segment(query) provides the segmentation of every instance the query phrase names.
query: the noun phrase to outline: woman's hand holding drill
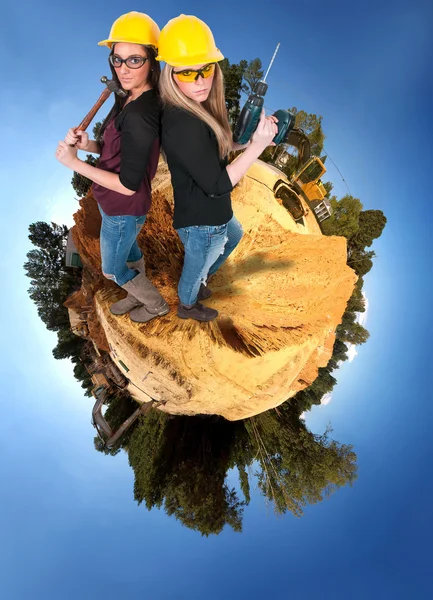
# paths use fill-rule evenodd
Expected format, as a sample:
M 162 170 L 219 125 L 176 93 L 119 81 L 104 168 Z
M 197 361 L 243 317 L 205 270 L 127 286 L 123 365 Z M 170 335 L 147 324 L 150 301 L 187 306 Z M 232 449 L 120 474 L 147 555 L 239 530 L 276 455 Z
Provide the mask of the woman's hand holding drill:
M 263 149 L 270 145 L 275 146 L 275 143 L 271 140 L 276 136 L 278 132 L 278 128 L 276 124 L 278 121 L 278 119 L 272 115 L 267 117 L 265 116 L 265 112 L 266 111 L 262 110 L 261 116 L 256 130 L 253 135 L 251 139 L 251 144 L 255 144 L 262 147 Z
M 261 154 L 267 146 L 271 145 L 275 146 L 273 139 L 278 132 L 277 122 L 279 120 L 273 116 L 266 117 L 264 111 L 262 111 L 261 117 L 257 128 L 251 139 L 250 143 L 241 155 L 236 158 L 233 162 L 226 167 L 227 172 L 234 187 L 246 173 L 251 166 Z

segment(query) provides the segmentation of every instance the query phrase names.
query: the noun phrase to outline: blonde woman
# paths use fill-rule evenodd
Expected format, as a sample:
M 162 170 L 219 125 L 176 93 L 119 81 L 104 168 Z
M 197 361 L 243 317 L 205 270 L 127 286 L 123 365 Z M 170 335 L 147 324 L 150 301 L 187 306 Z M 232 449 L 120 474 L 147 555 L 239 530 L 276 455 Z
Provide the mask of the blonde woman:
M 268 145 L 273 145 L 272 139 L 277 133 L 276 119 L 263 114 L 252 140 L 244 147 L 233 143 L 225 102 L 223 76 L 218 62 L 225 57 L 217 48 L 210 28 L 195 16 L 182 15 L 168 22 L 161 32 L 157 59 L 167 62 L 160 79 L 160 92 L 163 105 L 162 128 L 162 144 L 171 174 L 174 193 L 174 215 L 173 224 L 182 242 L 185 252 L 183 269 L 178 286 L 179 303 L 177 315 L 181 318 L 209 322 L 218 316 L 218 311 L 202 305 L 199 301 L 207 298 L 212 294 L 206 284 L 209 276 L 215 273 L 237 246 L 243 234 L 242 228 L 232 211 L 230 192 Z M 229 151 L 247 148 L 232 164 L 228 165 Z

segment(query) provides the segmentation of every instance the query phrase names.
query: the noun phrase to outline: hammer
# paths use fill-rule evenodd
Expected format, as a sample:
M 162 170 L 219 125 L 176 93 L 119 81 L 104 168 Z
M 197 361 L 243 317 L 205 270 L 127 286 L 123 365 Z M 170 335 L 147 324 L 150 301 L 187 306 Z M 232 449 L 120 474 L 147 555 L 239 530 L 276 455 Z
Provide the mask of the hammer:
M 114 79 L 110 80 L 105 76 L 101 77 L 101 82 L 106 84 L 106 86 L 95 104 L 82 121 L 75 129 L 75 131 L 85 131 L 93 119 L 97 112 L 110 95 L 113 92 L 122 98 L 127 96 L 127 92 L 126 92 L 118 85 Z M 70 145 L 74 147 L 75 143 Z

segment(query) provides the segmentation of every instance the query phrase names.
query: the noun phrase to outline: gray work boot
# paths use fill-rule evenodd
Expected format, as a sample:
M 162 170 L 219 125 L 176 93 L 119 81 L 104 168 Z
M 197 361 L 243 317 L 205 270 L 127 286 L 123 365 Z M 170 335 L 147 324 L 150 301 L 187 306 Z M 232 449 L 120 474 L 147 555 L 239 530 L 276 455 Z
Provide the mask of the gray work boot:
M 169 309 L 168 304 L 167 304 L 157 289 L 147 277 L 144 273 L 139 273 L 136 277 L 121 286 L 125 290 L 145 306 L 148 312 L 156 316 L 160 314 L 162 310 Z
M 110 306 L 110 312 L 115 315 L 121 315 L 125 314 L 129 312 L 134 308 L 143 306 L 141 302 L 135 298 L 135 297 L 128 293 L 128 295 L 123 299 L 117 302 Z
M 130 262 L 126 263 L 129 268 L 138 270 L 140 273 L 144 273 L 145 275 L 145 265 L 144 256 L 142 256 L 138 261 Z
M 135 322 L 142 323 L 149 321 L 154 318 L 158 316 L 162 316 L 168 313 L 170 309 L 167 303 L 164 302 L 159 309 L 149 309 L 143 305 L 139 307 L 133 309 L 129 314 L 131 321 Z
M 216 318 L 219 314 L 217 310 L 210 308 L 204 306 L 197 301 L 193 306 L 185 305 L 180 302 L 178 306 L 178 310 L 177 314 L 179 318 L 186 319 L 191 318 L 203 322 L 210 321 Z
M 212 295 L 212 291 L 206 285 L 202 284 L 201 283 L 197 298 L 200 302 L 200 300 L 204 300 L 208 298 Z
M 110 312 L 115 315 L 121 315 L 125 314 L 129 312 L 134 308 L 143 306 L 142 302 L 141 302 L 131 294 L 130 293 L 123 299 L 113 304 L 110 308 Z M 126 263 L 129 268 L 137 270 L 141 273 L 145 273 L 145 264 L 144 257 L 141 257 L 138 261 L 128 262 Z

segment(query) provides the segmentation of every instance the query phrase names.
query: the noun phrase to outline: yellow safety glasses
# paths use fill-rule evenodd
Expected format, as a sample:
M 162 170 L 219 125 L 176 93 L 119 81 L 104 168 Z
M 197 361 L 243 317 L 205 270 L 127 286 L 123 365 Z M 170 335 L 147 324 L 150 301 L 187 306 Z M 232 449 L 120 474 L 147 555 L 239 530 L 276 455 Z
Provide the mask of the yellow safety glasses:
M 173 71 L 173 73 L 177 78 L 180 82 L 193 82 L 198 80 L 199 75 L 206 79 L 213 75 L 215 68 L 215 63 L 209 63 L 201 68 L 196 70 L 191 69 L 179 71 Z

